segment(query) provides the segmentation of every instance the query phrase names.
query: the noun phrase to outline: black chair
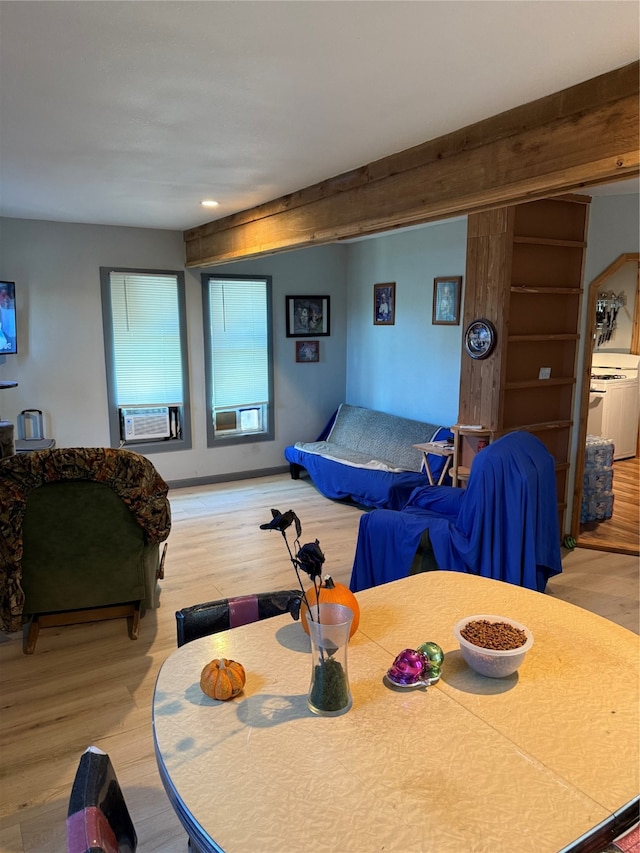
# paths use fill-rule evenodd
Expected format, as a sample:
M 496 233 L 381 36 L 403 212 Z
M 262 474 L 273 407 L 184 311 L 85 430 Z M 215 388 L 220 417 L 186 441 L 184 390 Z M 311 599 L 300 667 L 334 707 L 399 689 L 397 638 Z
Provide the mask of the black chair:
M 253 622 L 277 616 L 289 612 L 294 620 L 298 620 L 302 593 L 298 590 L 281 590 L 223 599 L 199 604 L 176 611 L 177 643 L 179 647 L 193 640 Z
M 67 853 L 135 853 L 137 846 L 137 836 L 113 767 L 108 755 L 92 745 L 82 754 L 72 788 L 69 804 L 66 824 L 67 834 Z

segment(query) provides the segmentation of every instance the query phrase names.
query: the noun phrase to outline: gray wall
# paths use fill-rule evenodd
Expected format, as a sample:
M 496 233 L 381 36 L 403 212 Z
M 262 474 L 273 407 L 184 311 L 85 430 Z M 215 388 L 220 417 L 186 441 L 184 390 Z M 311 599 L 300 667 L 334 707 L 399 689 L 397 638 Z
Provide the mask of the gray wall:
M 164 478 L 176 482 L 284 467 L 283 447 L 298 440 L 313 440 L 340 401 L 446 425 L 457 422 L 462 326 L 432 326 L 433 278 L 465 273 L 466 219 L 459 219 L 340 245 L 314 248 L 216 267 L 215 272 L 271 274 L 274 281 L 276 440 L 208 450 L 206 442 L 200 271 L 186 271 L 193 436 L 193 450 L 154 454 L 152 458 Z M 45 412 L 46 434 L 63 446 L 109 444 L 99 279 L 99 266 L 182 269 L 184 252 L 181 232 L 0 219 L 1 277 L 17 282 L 19 353 L 0 364 L 0 380 L 18 380 L 19 388 L 0 391 L 0 418 L 15 422 L 21 409 L 38 408 Z M 585 270 L 585 287 L 622 253 L 640 251 L 638 195 L 593 198 Z M 296 364 L 294 339 L 285 337 L 285 295 L 331 295 L 331 336 L 320 338 L 320 363 Z M 396 281 L 396 318 L 394 326 L 373 326 L 373 284 Z M 586 323 L 586 298 L 583 302 L 582 329 Z
M 1 277 L 16 281 L 18 356 L 6 356 L 6 363 L 0 367 L 0 379 L 18 380 L 19 388 L 0 391 L 0 411 L 3 418 L 16 423 L 17 414 L 24 408 L 39 408 L 45 413 L 46 436 L 55 437 L 59 446 L 108 445 L 109 441 L 99 273 L 100 265 L 166 268 L 183 268 L 181 235 L 176 232 L 80 225 L 3 218 L 0 222 Z M 188 309 L 193 314 L 194 293 L 188 292 Z
M 58 446 L 103 446 L 109 444 L 99 271 L 100 266 L 183 269 L 184 247 L 181 232 L 3 219 L 0 223 L 1 278 L 15 280 L 18 312 L 19 353 L 0 364 L 0 380 L 17 380 L 19 387 L 0 391 L 0 418 L 16 423 L 22 409 L 41 408 L 45 417 L 45 435 L 55 438 Z M 272 274 L 273 278 L 276 440 L 214 449 L 206 447 L 202 304 L 199 270 L 186 270 L 186 280 L 193 437 L 192 450 L 153 454 L 151 458 L 165 480 L 180 481 L 284 467 L 283 448 L 299 439 L 312 440 L 344 396 L 346 381 L 346 246 L 327 246 L 273 256 L 254 262 L 216 267 L 216 272 Z M 326 294 L 331 296 L 331 336 L 320 338 L 320 363 L 296 364 L 293 338 L 286 338 L 285 295 Z

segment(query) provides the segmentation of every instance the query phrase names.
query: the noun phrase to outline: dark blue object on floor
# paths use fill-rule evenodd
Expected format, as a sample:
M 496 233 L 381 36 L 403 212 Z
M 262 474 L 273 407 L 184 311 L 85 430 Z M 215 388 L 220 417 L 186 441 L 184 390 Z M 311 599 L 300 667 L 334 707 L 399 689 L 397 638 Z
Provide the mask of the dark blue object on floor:
M 350 586 L 354 592 L 408 576 L 424 532 L 428 531 L 431 548 L 439 569 L 459 571 L 504 581 L 534 590 L 544 591 L 548 578 L 562 572 L 554 459 L 539 439 L 526 432 L 515 432 L 506 435 L 491 444 L 475 457 L 466 489 L 429 486 L 415 490 L 402 511 L 376 509 L 361 517 L 355 557 Z

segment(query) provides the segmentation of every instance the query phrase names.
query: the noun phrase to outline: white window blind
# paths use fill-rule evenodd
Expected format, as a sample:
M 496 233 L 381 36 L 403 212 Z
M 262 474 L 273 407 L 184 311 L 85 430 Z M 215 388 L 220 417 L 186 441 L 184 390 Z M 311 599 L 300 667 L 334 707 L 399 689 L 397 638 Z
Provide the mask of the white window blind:
M 182 367 L 177 276 L 162 274 L 126 273 L 111 271 L 110 275 L 116 405 L 120 406 L 153 405 L 161 404 L 183 405 Z
M 211 357 L 211 393 L 214 410 L 267 403 L 269 399 L 268 308 L 267 282 L 263 280 L 227 280 L 210 278 L 208 284 L 209 289 Z

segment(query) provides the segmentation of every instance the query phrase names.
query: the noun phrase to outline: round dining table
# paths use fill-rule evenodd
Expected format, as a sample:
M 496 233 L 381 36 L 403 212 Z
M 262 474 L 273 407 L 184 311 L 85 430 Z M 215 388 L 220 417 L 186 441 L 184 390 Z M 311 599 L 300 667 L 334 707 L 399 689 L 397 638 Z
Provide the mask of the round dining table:
M 287 614 L 195 640 L 174 651 L 160 667 L 153 699 L 153 727 L 157 764 L 166 792 L 196 851 L 232 853 L 551 853 L 593 850 L 595 833 L 607 838 L 631 808 L 639 789 L 639 636 L 601 617 L 546 594 L 459 572 L 436 571 L 421 574 L 359 592 L 360 623 L 348 646 L 348 674 L 354 704 L 346 714 L 333 717 L 315 716 L 306 705 L 311 673 L 310 642 L 301 625 Z M 535 641 L 517 672 L 503 679 L 477 675 L 464 661 L 452 629 L 459 618 L 482 614 L 510 617 L 529 627 Z M 430 640 L 445 652 L 440 680 L 426 688 L 391 688 L 385 675 L 398 653 Z M 201 691 L 199 681 L 203 665 L 220 656 L 240 662 L 246 670 L 245 690 L 229 701 L 212 700 Z

